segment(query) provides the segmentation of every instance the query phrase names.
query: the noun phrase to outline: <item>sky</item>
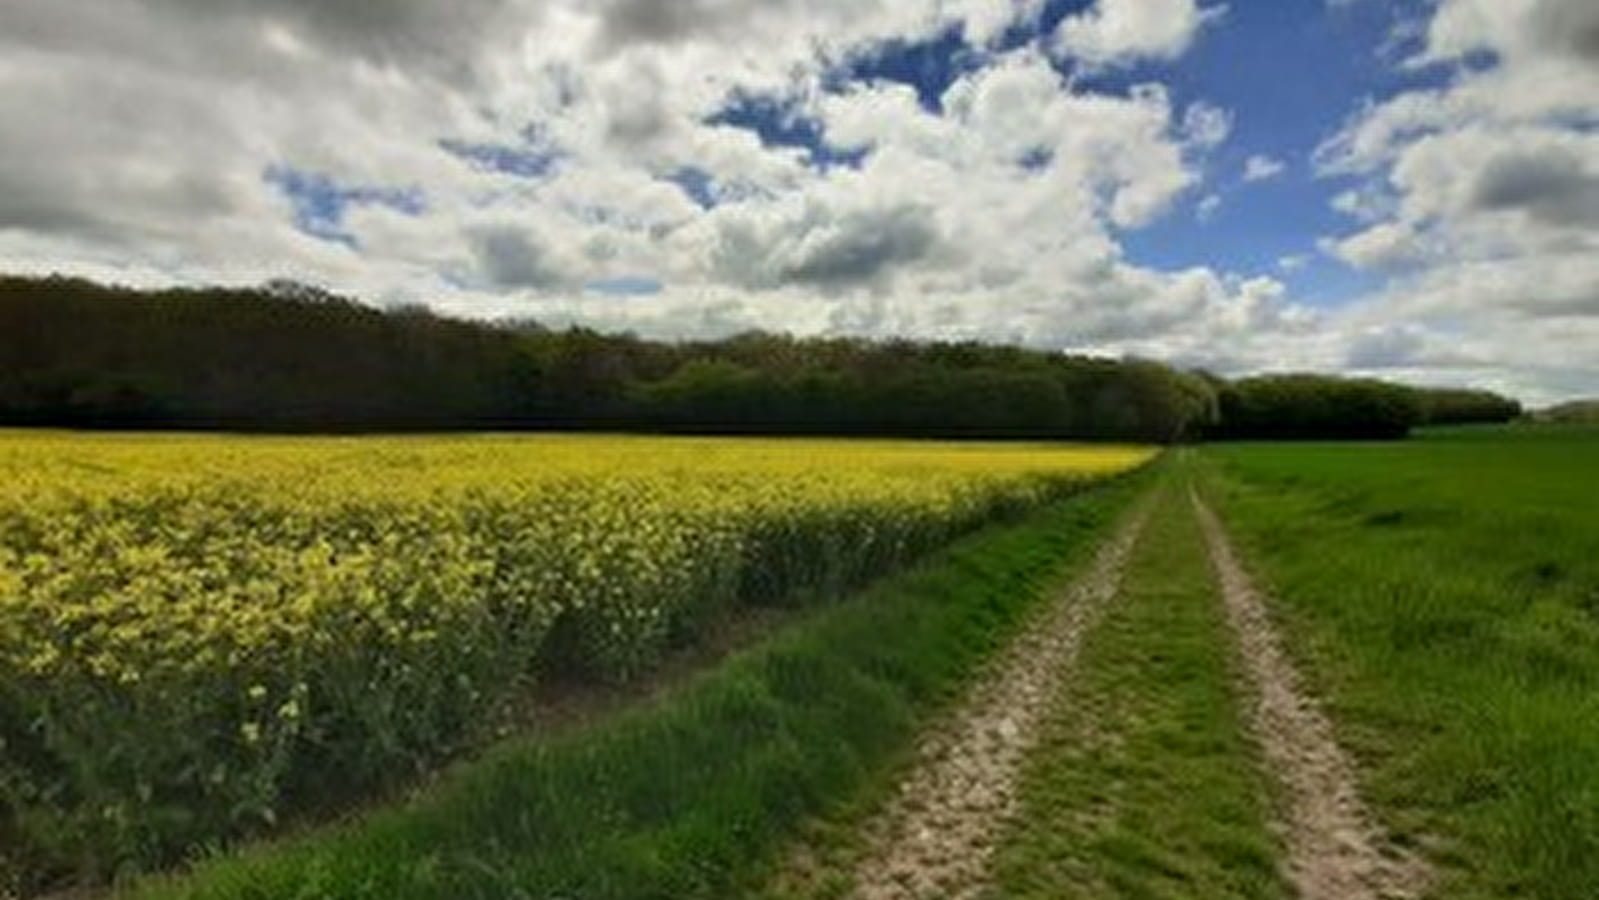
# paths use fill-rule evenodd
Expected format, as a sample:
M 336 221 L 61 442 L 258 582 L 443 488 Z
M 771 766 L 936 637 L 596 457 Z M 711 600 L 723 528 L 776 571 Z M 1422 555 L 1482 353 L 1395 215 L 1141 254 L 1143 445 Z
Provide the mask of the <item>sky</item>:
M 397 0 L 8 0 L 0 4 L 0 270 L 76 274 L 129 285 L 246 284 L 293 278 L 384 305 L 424 303 L 446 314 L 584 325 L 670 339 L 766 331 L 997 341 L 1076 352 L 1149 357 L 1226 374 L 1313 370 L 1502 389 L 1534 404 L 1599 393 L 1599 3 L 1582 0 Z

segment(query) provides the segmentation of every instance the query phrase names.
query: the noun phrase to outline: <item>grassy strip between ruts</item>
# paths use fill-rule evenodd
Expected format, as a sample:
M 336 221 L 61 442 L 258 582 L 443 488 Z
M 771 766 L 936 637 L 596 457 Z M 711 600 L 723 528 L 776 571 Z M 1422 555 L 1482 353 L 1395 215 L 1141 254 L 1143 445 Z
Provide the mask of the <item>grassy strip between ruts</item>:
M 1266 898 L 1288 895 L 1275 863 L 1277 848 L 1267 825 L 1268 793 L 1242 722 L 1231 656 L 1232 646 L 1197 524 L 1179 485 L 1168 483 L 1130 560 L 1122 595 L 1088 636 L 1076 670 L 1064 680 L 1019 784 L 1021 809 L 993 860 L 993 896 L 1006 898 L 1145 897 Z
M 1421 844 L 1442 868 L 1432 896 L 1461 900 L 1512 897 L 1591 899 L 1599 879 L 1599 588 L 1599 511 L 1591 502 L 1599 429 L 1483 429 L 1431 431 L 1406 444 L 1361 446 L 1323 444 L 1218 446 L 1204 450 L 1207 487 L 1274 600 L 1285 636 L 1339 727 L 1339 739 L 1361 763 L 1366 801 L 1396 837 Z
M 512 741 L 457 769 L 417 800 L 344 826 L 210 860 L 184 875 L 147 880 L 124 892 L 139 898 L 583 898 L 733 897 L 762 878 L 782 844 L 804 819 L 869 787 L 911 743 L 919 726 L 1005 641 L 1058 580 L 1086 561 L 1112 521 L 1150 476 L 1137 473 L 1115 479 L 1016 525 L 983 532 L 716 667 L 659 701 L 566 736 Z

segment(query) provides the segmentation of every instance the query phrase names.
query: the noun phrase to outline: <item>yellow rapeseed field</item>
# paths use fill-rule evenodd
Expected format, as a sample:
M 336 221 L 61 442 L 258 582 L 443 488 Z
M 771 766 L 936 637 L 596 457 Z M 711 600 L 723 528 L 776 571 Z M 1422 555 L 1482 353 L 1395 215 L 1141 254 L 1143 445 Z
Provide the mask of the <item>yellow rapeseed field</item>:
M 1031 444 L 553 436 L 278 438 L 0 432 L 0 873 L 9 851 L 38 860 L 89 859 L 104 872 L 269 822 L 285 807 L 422 766 L 483 727 L 530 677 L 553 670 L 607 679 L 633 675 L 722 609 L 830 594 L 898 566 L 968 530 L 1063 496 L 1089 480 L 1137 466 L 1153 453 L 1144 448 Z

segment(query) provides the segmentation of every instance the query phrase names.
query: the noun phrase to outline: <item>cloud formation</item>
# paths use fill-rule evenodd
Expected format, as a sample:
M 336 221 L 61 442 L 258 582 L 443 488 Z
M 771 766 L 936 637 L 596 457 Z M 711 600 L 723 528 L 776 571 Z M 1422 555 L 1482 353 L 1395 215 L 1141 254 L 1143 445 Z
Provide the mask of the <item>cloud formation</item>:
M 1061 22 L 1056 33 L 1056 46 L 1058 51 L 1091 67 L 1117 67 L 1146 59 L 1171 60 L 1180 56 L 1191 46 L 1202 26 L 1225 15 L 1225 6 L 1219 5 L 1202 9 L 1196 0 L 1099 0 L 1092 7 Z
M 384 299 L 427 298 L 461 313 L 580 314 L 572 287 L 611 279 L 658 278 L 662 297 L 629 307 L 656 324 L 673 303 L 733 304 L 752 312 L 737 324 L 796 329 L 856 328 L 1044 340 L 1073 334 L 1072 322 L 1125 281 L 1163 282 L 1123 262 L 1114 232 L 1153 222 L 1198 181 L 1194 159 L 1226 139 L 1228 114 L 1200 103 L 1177 110 L 1158 84 L 1115 96 L 1073 88 L 1034 45 L 993 53 L 950 83 L 933 111 L 904 83 L 835 80 L 841 64 L 891 42 L 931 40 L 956 27 L 979 47 L 1037 16 L 1041 4 L 1027 0 L 901 3 L 824 0 L 577 3 L 497 0 L 458 14 L 419 0 L 376 6 L 356 2 L 144 0 L 89 10 L 43 0 L 19 0 L 0 10 L 0 248 L 26 269 L 70 269 L 135 281 L 194 280 L 252 281 L 285 274 Z M 736 97 L 761 98 L 812 145 L 729 123 L 722 115 Z M 1186 33 L 1135 44 L 1172 56 L 1192 39 L 1203 15 L 1180 3 Z M 1123 40 L 1126 11 L 1113 2 L 1100 12 L 1106 41 Z M 690 331 L 705 318 L 685 315 L 670 331 Z M 394 195 L 416 198 L 412 204 L 361 201 Z
M 1281 161 L 1269 156 L 1261 154 L 1257 154 L 1249 156 L 1245 163 L 1242 177 L 1245 182 L 1254 182 L 1272 179 L 1282 174 L 1286 169 L 1286 164 Z
M 1423 30 L 1424 45 L 1404 66 L 1451 71 L 1444 87 L 1412 90 L 1363 108 L 1320 148 L 1316 158 L 1324 174 L 1357 177 L 1361 186 L 1338 197 L 1334 206 L 1354 218 L 1357 230 L 1324 240 L 1323 249 L 1356 267 L 1399 272 L 1385 289 L 1350 313 L 1365 319 L 1397 319 L 1431 338 L 1432 351 L 1413 354 L 1418 367 L 1472 358 L 1502 386 L 1536 396 L 1554 394 L 1554 383 L 1599 382 L 1599 168 L 1599 6 L 1582 0 L 1442 0 Z M 1444 348 L 1471 348 L 1469 353 L 1443 352 Z
M 1322 246 L 1349 264 L 1394 274 L 1382 294 L 1334 312 L 1305 307 L 1273 276 L 1206 266 L 1163 271 L 1128 260 L 1127 236 L 1173 215 L 1216 210 L 1235 114 L 1162 84 L 1159 74 L 1228 22 L 1225 5 L 1184 0 L 1099 0 L 1028 41 L 1006 38 L 1039 27 L 1043 0 L 490 0 L 452 7 L 424 0 L 140 0 L 95 4 L 10 0 L 0 6 L 0 257 L 24 272 L 68 271 L 124 282 L 307 280 L 383 302 L 424 301 L 453 314 L 526 316 L 673 336 L 706 336 L 746 329 L 1001 340 L 1082 351 L 1143 354 L 1225 369 L 1345 367 L 1396 355 L 1354 351 L 1402 318 L 1418 372 L 1441 358 L 1436 322 L 1455 321 L 1468 358 L 1504 387 L 1556 391 L 1548 360 L 1564 364 L 1594 340 L 1596 193 L 1594 15 L 1582 0 L 1442 0 L 1427 22 L 1425 47 L 1406 65 L 1460 67 L 1442 87 L 1402 94 L 1358 110 L 1315 156 L 1319 171 L 1353 181 L 1338 202 L 1352 223 Z M 915 85 L 856 73 L 890 52 L 953 44 L 948 71 Z M 1488 337 L 1498 327 L 1531 328 L 1538 358 Z M 1271 156 L 1246 160 L 1243 179 L 1291 178 Z M 660 291 L 590 291 L 606 285 L 659 284 Z M 1497 64 L 1459 66 L 1488 50 Z M 1108 72 L 1125 80 L 1115 88 L 1095 86 Z

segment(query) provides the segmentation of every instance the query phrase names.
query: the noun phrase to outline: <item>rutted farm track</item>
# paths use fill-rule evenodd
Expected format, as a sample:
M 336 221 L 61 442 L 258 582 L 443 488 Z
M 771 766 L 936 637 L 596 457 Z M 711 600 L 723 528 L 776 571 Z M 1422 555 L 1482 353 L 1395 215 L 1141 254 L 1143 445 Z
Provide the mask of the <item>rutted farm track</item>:
M 953 712 L 929 730 L 885 803 L 856 826 L 856 845 L 823 876 L 807 871 L 808 890 L 784 884 L 776 894 L 890 900 L 1039 897 L 1206 896 L 1373 900 L 1421 896 L 1430 879 L 1424 863 L 1394 851 L 1359 796 L 1356 766 L 1335 741 L 1334 729 L 1282 648 L 1262 594 L 1253 586 L 1216 515 L 1171 472 L 1103 547 L 1092 566 L 1004 653 Z
M 1242 565 L 1221 522 L 1196 492 L 1190 494 L 1194 510 L 1202 525 L 1249 684 L 1252 703 L 1250 723 L 1277 787 L 1281 812 L 1277 826 L 1287 846 L 1287 872 L 1299 895 L 1307 900 L 1369 900 L 1419 896 L 1430 877 L 1426 864 L 1391 847 L 1359 795 L 1353 763 L 1335 740 L 1332 725 L 1286 653 L 1262 595 Z
M 1099 554 L 1090 570 L 1017 642 L 951 720 L 928 734 L 921 746 L 917 764 L 887 809 L 866 826 L 871 850 L 856 872 L 857 895 L 865 900 L 930 897 L 963 898 L 976 896 L 986 885 L 986 862 L 1003 823 L 1014 814 L 1018 800 L 1014 788 L 1017 771 L 1051 698 L 1054 681 L 1071 666 L 1084 637 L 1104 607 L 1118 592 L 1125 563 L 1149 513 L 1147 506 L 1138 510 Z

